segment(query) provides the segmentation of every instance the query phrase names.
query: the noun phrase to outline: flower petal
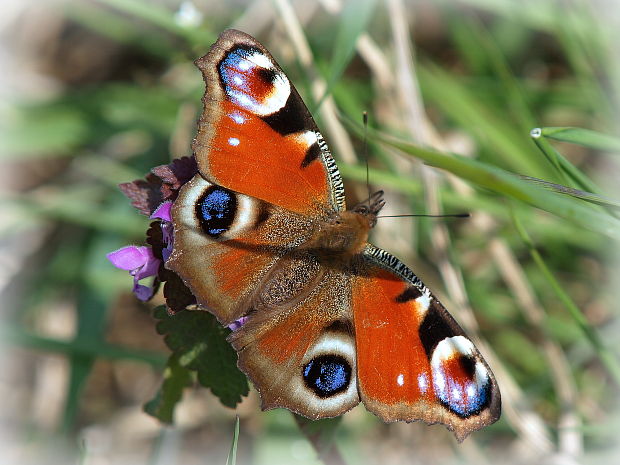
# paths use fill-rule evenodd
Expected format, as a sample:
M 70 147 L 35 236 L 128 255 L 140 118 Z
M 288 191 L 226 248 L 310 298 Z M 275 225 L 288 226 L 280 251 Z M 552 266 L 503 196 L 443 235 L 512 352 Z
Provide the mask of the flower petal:
M 132 274 L 136 280 L 140 280 L 148 277 L 157 275 L 160 266 L 162 262 L 153 253 L 152 249 L 149 247 L 145 247 L 146 261 L 142 267 L 136 270 Z
M 173 249 L 174 237 L 173 228 L 173 224 L 165 221 L 161 223 L 162 238 L 166 246 L 162 250 L 162 257 L 164 262 L 166 262 L 171 254 Z
M 173 249 L 172 245 L 170 245 L 162 249 L 162 257 L 165 263 L 167 261 L 171 254 Z
M 233 331 L 235 331 L 242 327 L 248 319 L 248 317 L 244 316 L 235 321 L 229 325 L 227 327 Z
M 139 300 L 143 301 L 147 301 L 152 297 L 153 293 L 153 287 L 151 286 L 147 286 L 138 284 L 134 284 L 133 292 Z
M 147 256 L 142 249 L 147 247 L 127 246 L 110 253 L 106 255 L 109 261 L 117 268 L 130 271 L 142 267 L 147 261 Z
M 150 217 L 150 219 L 160 219 L 168 222 L 172 222 L 171 213 L 172 201 L 166 201 L 159 205 L 155 210 Z

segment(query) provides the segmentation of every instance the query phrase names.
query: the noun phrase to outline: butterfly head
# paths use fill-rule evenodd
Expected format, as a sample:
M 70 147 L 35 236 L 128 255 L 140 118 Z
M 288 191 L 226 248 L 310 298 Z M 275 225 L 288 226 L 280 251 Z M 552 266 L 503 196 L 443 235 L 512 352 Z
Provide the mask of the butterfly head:
M 361 252 L 367 243 L 370 229 L 375 226 L 378 213 L 386 202 L 382 199 L 383 191 L 378 191 L 372 195 L 365 201 L 357 205 L 353 209 L 337 213 L 318 223 L 317 227 L 308 244 L 309 248 L 316 250 L 319 254 L 330 256 L 352 256 Z
M 371 228 L 376 225 L 377 217 L 378 214 L 385 204 L 385 200 L 383 197 L 384 192 L 380 190 L 370 195 L 368 199 L 356 205 L 352 210 L 354 212 L 358 214 L 367 219 Z

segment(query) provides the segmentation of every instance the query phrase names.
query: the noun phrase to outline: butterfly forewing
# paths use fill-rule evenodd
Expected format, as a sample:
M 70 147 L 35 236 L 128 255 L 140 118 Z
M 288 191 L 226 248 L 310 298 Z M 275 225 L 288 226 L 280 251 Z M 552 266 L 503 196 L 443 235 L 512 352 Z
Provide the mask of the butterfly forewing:
M 314 216 L 341 210 L 345 207 L 342 181 L 334 161 L 313 119 L 293 85 L 267 50 L 252 37 L 239 31 L 229 30 L 223 33 L 208 54 L 195 62 L 203 74 L 207 88 L 203 100 L 205 108 L 199 123 L 199 130 L 193 145 L 200 172 L 210 181 L 231 189 L 296 212 Z

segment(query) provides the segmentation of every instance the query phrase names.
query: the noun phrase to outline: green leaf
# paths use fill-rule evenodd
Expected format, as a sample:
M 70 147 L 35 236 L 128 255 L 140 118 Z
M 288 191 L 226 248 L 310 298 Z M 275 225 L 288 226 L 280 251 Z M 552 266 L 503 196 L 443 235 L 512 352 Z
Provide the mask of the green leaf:
M 234 429 L 233 438 L 230 451 L 227 458 L 226 465 L 236 465 L 236 459 L 238 443 L 239 429 L 239 418 L 237 415 Z
M 210 390 L 217 396 L 224 405 L 233 408 L 241 401 L 241 397 L 248 395 L 249 389 L 246 376 L 236 367 L 237 356 L 235 352 L 225 339 L 231 330 L 221 326 L 213 315 L 205 311 L 183 311 L 170 316 L 164 306 L 154 309 L 154 317 L 158 319 L 157 330 L 159 334 L 165 335 L 165 342 L 178 358 L 180 365 L 188 369 L 196 371 L 199 383 Z
M 587 129 L 572 127 L 545 127 L 541 129 L 541 135 L 556 140 L 576 144 L 595 149 L 609 151 L 620 152 L 620 138 L 615 137 Z
M 174 411 L 176 404 L 181 400 L 184 388 L 189 387 L 194 379 L 191 372 L 180 364 L 177 355 L 173 353 L 169 358 L 164 373 L 164 380 L 161 387 L 156 394 L 155 397 L 144 405 L 144 411 L 150 415 L 158 419 L 164 423 L 173 423 Z

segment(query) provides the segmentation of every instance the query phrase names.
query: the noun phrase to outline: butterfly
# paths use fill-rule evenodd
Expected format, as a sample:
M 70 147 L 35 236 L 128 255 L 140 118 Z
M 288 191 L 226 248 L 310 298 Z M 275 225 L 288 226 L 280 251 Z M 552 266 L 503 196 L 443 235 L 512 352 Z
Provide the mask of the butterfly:
M 384 422 L 420 420 L 447 425 L 460 441 L 472 432 L 496 421 L 500 414 L 500 393 L 492 372 L 470 339 L 422 281 L 398 259 L 368 242 L 368 236 L 384 203 L 381 191 L 347 211 L 343 183 L 334 159 L 301 97 L 269 52 L 255 38 L 236 30 L 226 30 L 203 58 L 195 60 L 207 85 L 193 150 L 199 172 L 182 187 L 171 209 L 175 245 L 165 267 L 180 276 L 201 307 L 214 314 L 223 325 L 239 323 L 228 339 L 238 354 L 238 366 L 249 377 L 260 394 L 263 410 L 282 407 L 312 419 L 339 416 L 361 402 Z

